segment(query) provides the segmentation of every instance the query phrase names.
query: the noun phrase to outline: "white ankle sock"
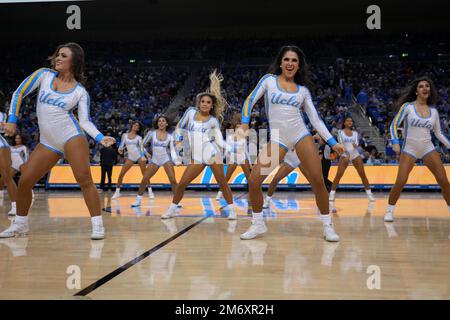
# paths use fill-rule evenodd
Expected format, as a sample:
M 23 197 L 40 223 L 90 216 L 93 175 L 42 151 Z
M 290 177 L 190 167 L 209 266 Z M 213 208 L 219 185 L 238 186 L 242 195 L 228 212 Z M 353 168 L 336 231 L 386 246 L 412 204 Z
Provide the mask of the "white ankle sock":
M 334 196 L 336 192 L 335 190 L 331 190 L 330 192 L 330 196 Z
M 91 220 L 92 224 L 103 224 L 103 220 L 101 215 L 92 217 L 91 216 Z
M 120 192 L 120 188 L 116 188 L 115 192 L 118 193 Z
M 253 212 L 252 215 L 252 223 L 257 224 L 263 223 L 264 219 L 263 221 L 263 213 L 261 212 Z
M 371 189 L 367 189 L 369 190 L 365 190 L 367 195 L 371 195 L 372 194 Z
M 11 202 L 11 204 L 12 208 L 16 208 L 16 202 Z
M 322 222 L 324 226 L 327 225 L 331 225 L 332 223 L 331 214 L 323 215 L 325 214 L 320 214 L 319 216 L 319 220 L 322 221 Z
M 140 200 L 138 201 L 142 200 L 142 195 L 137 195 L 137 200 Z
M 22 216 L 16 215 L 14 219 L 17 223 L 21 223 L 26 224 L 28 223 L 28 216 Z
M 178 204 L 172 203 L 171 204 L 169 209 L 173 209 L 171 210 L 176 209 L 178 208 Z
M 266 198 L 267 200 L 271 200 L 272 198 L 272 196 L 267 195 Z
M 388 203 L 387 210 L 388 211 L 393 213 L 394 211 L 395 205 L 389 205 Z
M 232 203 L 227 205 L 228 209 L 233 210 L 234 210 L 234 202 Z

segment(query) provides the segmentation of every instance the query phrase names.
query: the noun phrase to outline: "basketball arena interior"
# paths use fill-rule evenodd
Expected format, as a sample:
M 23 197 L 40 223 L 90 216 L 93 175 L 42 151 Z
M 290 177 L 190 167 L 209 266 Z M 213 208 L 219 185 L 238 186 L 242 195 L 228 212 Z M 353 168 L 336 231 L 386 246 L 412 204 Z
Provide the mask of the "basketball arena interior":
M 450 23 L 442 2 L 380 1 L 369 11 L 369 1 L 222 1 L 141 0 L 135 1 L 0 1 L 0 48 L 1 136 L 1 144 L 0 231 L 4 231 L 25 215 L 30 230 L 24 235 L 0 238 L 0 300 L 257 300 L 261 303 L 273 300 L 448 300 L 450 296 L 450 202 L 448 140 L 450 136 Z M 205 164 L 180 193 L 181 180 L 193 170 L 187 151 L 168 162 L 178 185 L 174 186 L 165 164 L 152 162 L 158 141 L 159 119 L 167 121 L 167 134 L 175 141 L 176 131 L 186 123 L 190 110 L 195 110 L 192 127 L 203 115 L 199 93 L 210 91 L 211 72 L 220 73 L 220 90 L 226 104 L 216 123 L 224 141 L 236 118 L 257 136 L 245 161 L 253 171 L 268 143 L 275 144 L 269 128 L 284 100 L 270 97 L 255 99 L 263 81 L 274 81 L 281 95 L 293 93 L 283 89 L 284 57 L 277 76 L 267 75 L 282 46 L 295 46 L 301 49 L 311 85 L 298 84 L 299 96 L 306 86 L 322 127 L 301 106 L 297 114 L 307 133 L 289 147 L 300 160 L 278 181 L 277 174 L 286 162 L 280 161 L 261 180 L 240 164 L 220 183 L 231 166 L 225 154 L 219 155 L 224 166 Z M 42 108 L 65 108 L 59 101 L 41 94 L 47 77 L 52 77 L 48 94 L 62 93 L 65 83 L 52 56 L 58 46 L 75 42 L 84 50 L 84 84 L 74 87 L 88 95 L 87 120 L 102 134 L 92 136 L 83 121 L 81 99 L 65 115 L 80 132 L 75 138 L 83 150 L 58 149 L 49 144 L 66 134 L 65 122 L 43 123 L 52 115 Z M 398 105 L 406 88 L 419 77 L 437 97 L 429 106 L 430 116 L 418 111 L 421 91 L 416 92 L 417 100 Z M 91 237 L 91 218 L 99 196 L 103 233 L 101 237 Z M 28 191 L 27 184 L 42 154 L 42 163 L 56 159 Z M 136 137 L 153 139 L 135 159 L 128 142 Z M 320 219 L 328 205 L 337 239 L 327 235 Z M 413 140 L 412 117 L 425 121 L 418 134 L 431 136 L 431 141 Z M 249 238 L 247 229 L 254 224 L 259 213 L 267 230 Z M 392 202 L 402 176 L 403 161 L 411 165 L 398 201 Z M 106 140 L 111 141 L 110 182 L 103 163 Z M 286 121 L 280 130 L 292 140 L 297 130 Z M 79 173 L 78 159 L 89 163 L 87 173 Z M 409 150 L 414 143 L 417 150 L 431 144 L 432 148 L 420 154 Z M 148 182 L 143 182 L 143 172 L 156 168 Z M 268 188 L 276 178 L 276 191 L 267 199 Z M 346 130 L 355 134 L 356 141 L 347 142 Z M 385 217 L 395 204 L 395 220 Z M 95 196 L 87 191 L 92 181 L 96 189 Z M 308 155 L 306 143 L 316 146 Z M 40 90 L 32 82 L 40 76 Z M 350 158 L 346 142 L 356 155 Z M 411 114 L 402 125 L 403 112 Z M 289 149 L 279 142 L 281 153 Z M 428 126 L 436 113 L 436 124 Z M 223 171 L 218 182 L 217 167 Z

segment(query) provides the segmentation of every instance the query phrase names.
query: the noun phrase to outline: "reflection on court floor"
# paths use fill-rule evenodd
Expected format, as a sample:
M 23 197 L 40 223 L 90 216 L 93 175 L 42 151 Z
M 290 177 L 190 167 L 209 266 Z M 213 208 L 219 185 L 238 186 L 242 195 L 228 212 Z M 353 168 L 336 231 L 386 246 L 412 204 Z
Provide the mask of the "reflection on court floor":
M 450 299 L 450 278 L 448 272 L 450 261 L 450 218 L 445 202 L 438 193 L 403 194 L 396 210 L 397 221 L 387 224 L 382 219 L 387 201 L 387 194 L 377 194 L 377 202 L 370 204 L 363 193 L 341 193 L 335 203 L 338 212 L 334 216 L 334 223 L 343 241 L 329 244 L 323 240 L 321 224 L 316 220 L 317 208 L 310 192 L 277 192 L 270 208 L 265 211 L 269 232 L 262 237 L 249 241 L 241 241 L 238 236 L 248 228 L 249 222 L 247 194 L 241 192 L 234 195 L 238 220 L 228 221 L 225 201 L 217 202 L 213 192 L 188 192 L 183 200 L 180 217 L 162 221 L 159 216 L 172 201 L 169 192 L 156 192 L 154 200 L 145 199 L 139 212 L 130 207 L 135 195 L 127 192 L 116 202 L 110 200 L 110 195 L 102 194 L 103 215 L 107 232 L 105 241 L 91 241 L 87 209 L 79 192 L 37 193 L 30 216 L 30 234 L 26 237 L 0 240 L 0 299 L 66 299 L 117 270 L 123 271 L 88 293 L 86 297 L 94 299 L 379 299 Z M 9 199 L 5 199 L 0 210 L 0 228 L 6 228 L 10 222 L 7 216 Z M 68 285 L 71 267 L 78 267 L 81 275 L 79 287 L 75 288 Z M 379 283 L 370 280 L 374 272 L 379 272 Z
M 144 197 L 141 207 L 131 207 L 135 199 L 135 194 L 123 192 L 123 196 L 117 200 L 111 200 L 110 194 L 102 195 L 102 206 L 105 212 L 109 213 L 113 216 L 160 216 L 166 211 L 172 201 L 172 195 L 168 192 L 157 192 L 156 198 L 152 200 Z M 313 218 L 319 213 L 314 199 L 311 192 L 277 192 L 273 198 L 270 208 L 263 210 L 264 215 L 269 218 L 281 217 L 286 218 Z M 395 211 L 396 217 L 420 217 L 425 215 L 429 217 L 449 217 L 448 208 L 439 193 L 414 193 L 401 196 Z M 211 192 L 188 192 L 181 202 L 180 217 L 208 217 L 212 216 L 226 218 L 228 215 L 227 202 L 223 199 L 219 201 L 215 200 L 215 195 Z M 369 202 L 366 198 L 364 193 L 351 193 L 340 193 L 339 197 L 330 206 L 336 207 L 338 216 L 359 216 L 370 213 L 379 217 L 384 215 L 387 203 L 387 193 L 374 194 L 379 197 L 376 202 Z M 87 216 L 87 209 L 82 198 L 78 194 L 66 193 L 53 193 L 48 196 L 42 197 L 41 204 L 47 205 L 50 217 L 80 217 Z M 235 192 L 234 197 L 234 202 L 237 215 L 245 217 L 250 215 L 248 194 L 243 192 Z

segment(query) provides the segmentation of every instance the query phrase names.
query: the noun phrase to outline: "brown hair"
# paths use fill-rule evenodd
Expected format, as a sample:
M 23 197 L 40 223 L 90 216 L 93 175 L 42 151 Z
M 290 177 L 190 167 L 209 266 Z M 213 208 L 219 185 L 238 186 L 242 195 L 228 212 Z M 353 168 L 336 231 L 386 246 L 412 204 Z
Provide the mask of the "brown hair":
M 67 48 L 71 50 L 72 54 L 72 60 L 71 71 L 74 76 L 75 80 L 83 85 L 86 83 L 86 79 L 84 75 L 85 63 L 85 55 L 84 51 L 80 45 L 76 43 L 71 42 L 64 44 L 58 46 L 52 56 L 48 58 L 50 60 L 51 68 L 55 70 L 55 60 L 61 48 Z
M 155 130 L 160 128 L 158 126 L 159 119 L 164 118 L 166 120 L 167 124 L 166 131 L 169 131 L 171 127 L 171 122 L 167 116 L 163 115 L 160 115 L 156 117 L 153 123 L 153 127 Z

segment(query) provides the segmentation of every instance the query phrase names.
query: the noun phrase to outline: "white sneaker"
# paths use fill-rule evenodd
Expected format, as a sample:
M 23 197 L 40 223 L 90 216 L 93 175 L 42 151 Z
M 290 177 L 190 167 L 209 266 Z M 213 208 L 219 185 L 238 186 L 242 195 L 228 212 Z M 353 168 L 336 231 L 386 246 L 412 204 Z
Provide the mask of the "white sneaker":
M 340 239 L 339 235 L 336 233 L 334 229 L 332 224 L 325 224 L 324 227 L 323 232 L 324 230 L 324 237 L 326 241 L 333 242 L 338 242 Z
M 105 238 L 105 230 L 103 224 L 92 224 L 92 229 L 91 240 L 101 240 Z
M 120 198 L 120 191 L 118 191 L 116 190 L 111 199 L 116 199 Z
M 253 239 L 259 235 L 260 235 L 268 231 L 268 230 L 264 222 L 257 223 L 253 223 L 252 221 L 252 223 L 248 230 L 244 233 L 240 235 L 240 238 L 243 240 L 249 240 Z
M 8 216 L 16 216 L 16 211 L 17 211 L 15 203 L 14 205 L 12 205 L 11 209 L 8 213 Z
M 148 188 L 148 193 L 149 199 L 154 199 L 154 194 L 152 190 L 152 188 Z
M 387 222 L 393 222 L 394 220 L 394 215 L 392 211 L 387 211 L 384 217 L 384 221 Z
M 223 197 L 223 195 L 222 191 L 218 191 L 217 195 L 215 199 L 218 201 Z
M 27 235 L 28 231 L 29 231 L 28 224 L 29 223 L 19 223 L 14 219 L 11 224 L 9 228 L 0 233 L 0 238 L 8 238 Z
M 264 200 L 263 207 L 265 209 L 269 208 L 270 206 L 271 199 L 270 199 L 266 197 Z
M 169 219 L 174 217 L 178 215 L 178 208 L 173 208 L 169 207 L 169 208 L 162 216 L 161 214 L 161 219 Z
M 367 195 L 369 201 L 371 202 L 375 202 L 376 200 L 373 194 L 372 193 Z
M 136 200 L 132 203 L 131 207 L 139 207 L 141 206 L 141 202 L 142 200 L 138 198 L 136 198 Z
M 230 209 L 229 211 L 228 220 L 236 220 L 237 218 L 237 216 L 234 209 Z

